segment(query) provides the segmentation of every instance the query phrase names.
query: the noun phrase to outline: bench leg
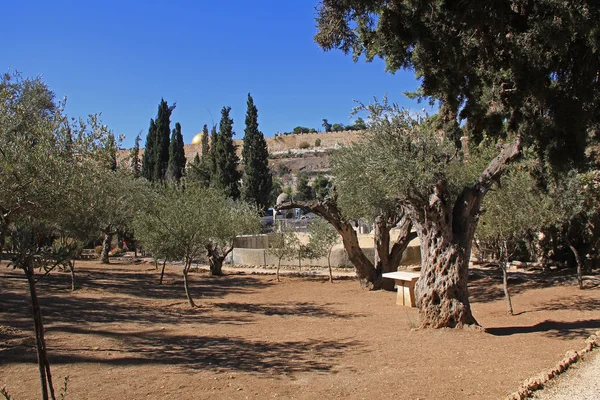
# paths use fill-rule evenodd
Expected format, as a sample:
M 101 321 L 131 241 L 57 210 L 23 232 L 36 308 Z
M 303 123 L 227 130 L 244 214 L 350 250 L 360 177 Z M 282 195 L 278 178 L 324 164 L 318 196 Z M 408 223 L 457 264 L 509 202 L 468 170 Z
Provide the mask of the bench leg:
M 414 286 L 416 281 L 397 281 L 396 286 L 397 284 L 397 299 L 396 304 L 398 305 L 412 307 L 416 307 L 416 304 L 414 292 Z

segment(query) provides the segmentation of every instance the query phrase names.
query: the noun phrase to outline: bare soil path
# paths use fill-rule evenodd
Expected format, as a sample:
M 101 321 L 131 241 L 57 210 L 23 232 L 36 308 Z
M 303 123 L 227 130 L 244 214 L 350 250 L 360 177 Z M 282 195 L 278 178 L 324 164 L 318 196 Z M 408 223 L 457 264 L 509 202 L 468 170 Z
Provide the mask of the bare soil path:
M 559 362 L 567 350 L 583 348 L 584 339 L 600 327 L 600 293 L 597 276 L 593 277 L 588 290 L 579 291 L 571 277 L 513 273 L 513 304 L 518 315 L 507 316 L 498 273 L 492 270 L 472 270 L 471 291 L 474 314 L 488 332 L 460 330 L 411 330 L 418 322 L 418 311 L 395 306 L 395 292 L 366 292 L 353 280 L 340 278 L 330 284 L 325 277 L 283 277 L 279 284 L 273 276 L 231 272 L 222 277 L 211 277 L 201 271 L 191 274 L 191 292 L 200 306 L 191 310 L 185 299 L 180 266 L 168 266 L 164 285 L 158 285 L 159 272 L 150 264 L 115 264 L 103 266 L 94 261 L 76 263 L 79 289 L 71 293 L 68 273 L 53 273 L 38 284 L 53 374 L 57 388 L 65 375 L 69 376 L 68 399 L 263 399 L 272 398 L 307 399 L 330 398 L 360 399 L 385 398 L 408 399 L 500 399 L 517 388 L 523 380 Z M 29 300 L 22 272 L 6 268 L 4 262 L 0 267 L 0 383 L 18 400 L 39 398 L 39 382 L 29 314 Z

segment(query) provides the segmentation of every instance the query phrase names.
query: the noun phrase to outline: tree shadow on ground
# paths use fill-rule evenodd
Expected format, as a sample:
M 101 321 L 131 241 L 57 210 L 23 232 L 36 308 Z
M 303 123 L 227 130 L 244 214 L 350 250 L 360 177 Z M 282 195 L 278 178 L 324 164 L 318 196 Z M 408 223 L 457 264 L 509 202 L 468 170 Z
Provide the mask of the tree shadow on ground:
M 574 339 L 588 336 L 594 332 L 594 330 L 600 328 L 600 319 L 589 319 L 591 320 L 559 321 L 547 320 L 531 326 L 492 327 L 484 329 L 486 332 L 496 336 L 506 336 L 519 334 L 542 333 L 548 337 L 563 339 Z
M 567 271 L 556 271 L 548 272 L 536 271 L 532 272 L 510 271 L 508 275 L 508 285 L 511 295 L 522 293 L 529 290 L 566 285 L 576 285 L 577 281 L 573 272 Z M 503 298 L 504 294 L 502 286 L 502 273 L 500 267 L 470 269 L 469 273 L 469 294 L 472 303 L 484 303 L 496 301 Z M 595 281 L 597 273 L 589 277 L 589 281 Z
M 225 303 L 213 303 L 213 306 L 223 310 L 237 312 L 259 314 L 269 316 L 295 316 L 325 318 L 348 319 L 359 317 L 364 317 L 364 315 L 356 313 L 345 313 L 332 310 L 330 303 L 318 305 L 310 302 L 291 302 L 280 304 L 261 304 L 249 303 L 227 302 Z
M 249 315 L 215 315 L 209 307 L 202 307 L 202 300 L 206 298 L 220 298 L 229 293 L 250 293 L 261 289 L 270 285 L 255 278 L 244 276 L 204 277 L 197 279 L 195 275 L 191 284 L 191 292 L 200 307 L 192 308 L 187 305 L 182 281 L 171 284 L 160 285 L 156 282 L 148 283 L 148 275 L 137 272 L 109 272 L 94 271 L 80 273 L 80 289 L 71 294 L 67 287 L 71 287 L 68 274 L 52 273 L 38 283 L 38 293 L 47 330 L 51 331 L 56 324 L 74 324 L 84 326 L 91 324 L 129 322 L 145 325 L 164 324 L 192 324 L 196 323 L 213 324 L 239 324 L 252 322 Z M 8 274 L 2 274 L 2 288 L 0 294 L 0 327 L 4 327 L 27 331 L 31 330 L 31 308 L 29 294 L 25 277 L 16 270 Z M 6 335 L 11 335 L 11 331 L 6 329 Z
M 557 311 L 566 310 L 589 311 L 595 311 L 600 310 L 600 299 L 587 298 L 575 295 L 577 296 L 561 297 L 542 304 L 536 308 L 536 311 Z
M 76 281 L 78 289 L 91 290 L 97 290 L 147 299 L 175 299 L 184 297 L 183 274 L 171 271 L 166 272 L 163 284 L 159 284 L 160 271 L 149 267 L 147 271 L 129 270 L 125 268 L 116 268 L 111 266 L 110 271 L 103 271 L 95 268 L 76 270 Z M 191 291 L 193 296 L 212 297 L 222 297 L 230 293 L 245 293 L 264 288 L 271 284 L 262 280 L 244 275 L 233 274 L 217 277 L 208 275 L 205 271 L 189 274 Z M 39 286 L 42 291 L 46 288 L 53 290 L 70 290 L 70 277 L 68 273 L 53 272 L 41 280 Z
M 78 348 L 50 348 L 49 355 L 51 364 L 95 363 L 113 365 L 131 365 L 150 364 L 173 365 L 199 370 L 211 370 L 217 372 L 239 371 L 266 374 L 290 374 L 300 372 L 328 372 L 334 369 L 336 359 L 349 350 L 358 351 L 365 345 L 358 341 L 348 339 L 338 340 L 321 340 L 285 341 L 279 342 L 243 339 L 238 337 L 219 337 L 170 335 L 153 332 L 141 333 L 121 335 L 122 346 L 115 348 L 82 349 Z M 35 351 L 4 351 L 0 365 L 16 362 L 35 362 Z

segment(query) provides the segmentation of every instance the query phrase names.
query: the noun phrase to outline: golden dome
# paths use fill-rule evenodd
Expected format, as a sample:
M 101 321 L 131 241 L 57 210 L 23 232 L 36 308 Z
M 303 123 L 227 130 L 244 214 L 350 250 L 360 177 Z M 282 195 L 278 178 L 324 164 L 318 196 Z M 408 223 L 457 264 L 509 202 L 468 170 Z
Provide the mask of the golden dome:
M 201 132 L 194 136 L 194 137 L 192 140 L 192 144 L 197 145 L 202 143 L 202 141 L 204 134 L 205 133 Z

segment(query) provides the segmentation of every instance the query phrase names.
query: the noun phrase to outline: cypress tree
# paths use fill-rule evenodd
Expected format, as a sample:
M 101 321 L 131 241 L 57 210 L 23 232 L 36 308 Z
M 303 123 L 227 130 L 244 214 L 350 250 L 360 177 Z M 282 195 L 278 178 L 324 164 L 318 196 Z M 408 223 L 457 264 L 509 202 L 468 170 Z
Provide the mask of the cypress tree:
M 243 188 L 242 196 L 244 200 L 257 206 L 259 210 L 264 211 L 269 205 L 269 200 L 273 184 L 272 177 L 268 164 L 268 148 L 263 134 L 258 128 L 258 111 L 250 94 L 248 94 L 246 119 L 245 120 L 246 127 L 244 136 L 242 154 L 244 167 Z
M 209 152 L 209 133 L 207 125 L 205 124 L 202 131 L 203 133 L 201 144 L 201 151 L 202 157 L 205 157 Z
M 150 119 L 150 125 L 146 139 L 145 149 L 144 154 L 142 160 L 142 166 L 141 175 L 149 181 L 153 181 L 154 176 L 155 160 L 156 138 L 156 125 L 154 119 Z
M 170 141 L 171 132 L 170 127 L 170 117 L 175 107 L 174 105 L 169 107 L 167 102 L 162 98 L 158 109 L 158 113 L 156 121 L 156 135 L 155 160 L 153 178 L 154 181 L 159 181 L 164 180 L 168 166 Z
M 233 121 L 230 117 L 230 113 L 231 107 L 223 107 L 222 112 L 222 116 L 219 127 L 219 132 L 216 136 L 216 139 L 212 147 L 213 151 L 214 174 L 212 175 L 211 184 L 215 187 L 222 190 L 226 196 L 235 200 L 240 197 L 239 182 L 240 174 L 237 170 L 239 159 L 236 153 L 236 147 L 233 142 Z
M 140 135 L 138 134 L 135 139 L 134 146 L 130 152 L 130 166 L 132 170 L 134 178 L 139 178 L 141 173 L 140 166 L 140 159 L 139 155 L 140 149 Z
M 208 153 L 209 159 L 209 167 L 211 176 L 214 176 L 216 172 L 217 165 L 216 160 L 216 144 L 218 140 L 218 133 L 215 125 L 214 127 L 214 124 L 211 130 L 211 141 L 210 139 L 211 146 L 209 149 Z
M 169 154 L 168 167 L 166 177 L 169 180 L 174 180 L 179 182 L 183 174 L 186 162 L 183 139 L 181 131 L 181 125 L 177 122 L 172 132 L 169 150 Z

